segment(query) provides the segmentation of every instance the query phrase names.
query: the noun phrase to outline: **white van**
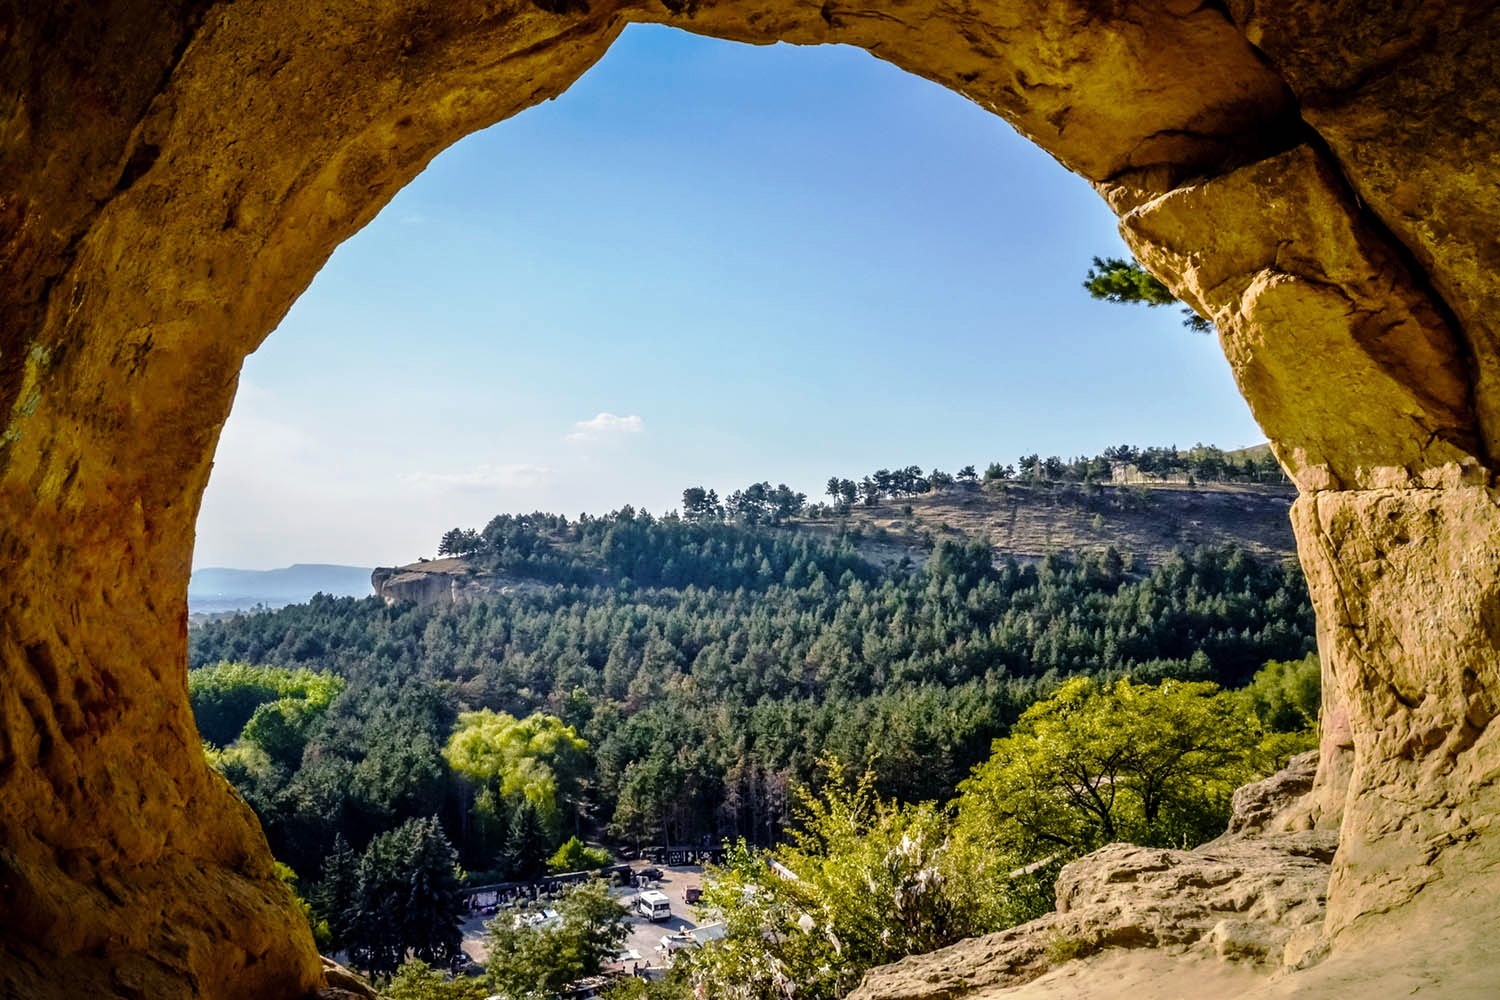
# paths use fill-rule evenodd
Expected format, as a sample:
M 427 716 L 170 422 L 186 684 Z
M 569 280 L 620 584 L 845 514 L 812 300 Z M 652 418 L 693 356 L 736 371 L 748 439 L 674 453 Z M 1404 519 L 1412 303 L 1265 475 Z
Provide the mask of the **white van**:
M 654 921 L 662 921 L 670 919 L 671 915 L 670 899 L 662 892 L 657 890 L 647 890 L 638 895 L 636 901 L 637 912 L 642 916 Z

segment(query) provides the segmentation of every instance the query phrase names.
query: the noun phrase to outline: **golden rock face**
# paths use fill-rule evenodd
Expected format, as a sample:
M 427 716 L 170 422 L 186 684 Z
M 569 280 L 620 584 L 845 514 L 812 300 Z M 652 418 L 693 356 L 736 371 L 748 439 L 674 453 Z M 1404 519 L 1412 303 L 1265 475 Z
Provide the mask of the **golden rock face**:
M 185 602 L 195 515 L 241 365 L 335 248 L 449 143 L 565 90 L 631 21 L 655 21 L 744 42 L 848 43 L 971 97 L 1098 186 L 1144 263 L 1217 322 L 1243 392 L 1304 494 L 1294 515 L 1334 694 L 1320 792 L 1330 810 L 1348 804 L 1328 909 L 1332 932 L 1400 918 L 1404 899 L 1448 891 L 1500 855 L 1489 819 L 1496 807 L 1500 531 L 1492 480 L 1500 413 L 1500 88 L 1500 17 L 1489 4 L 1230 3 L 1024 0 L 1007 4 L 894 0 L 875 8 L 769 0 L 510 2 L 503 0 L 177 0 L 106 0 L 78 6 L 0 2 L 0 629 L 0 996 L 296 997 L 322 982 L 310 936 L 276 879 L 256 820 L 203 764 L 185 698 Z

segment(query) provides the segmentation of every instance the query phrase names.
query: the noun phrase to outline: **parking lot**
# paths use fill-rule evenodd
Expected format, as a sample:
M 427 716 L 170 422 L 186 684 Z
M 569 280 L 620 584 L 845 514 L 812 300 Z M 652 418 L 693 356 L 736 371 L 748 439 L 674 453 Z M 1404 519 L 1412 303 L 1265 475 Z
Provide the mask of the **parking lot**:
M 638 870 L 655 867 L 661 871 L 661 879 L 636 887 L 611 887 L 611 895 L 624 902 L 645 889 L 656 889 L 664 893 L 670 901 L 672 917 L 665 921 L 651 921 L 632 912 L 630 919 L 630 931 L 623 948 L 640 956 L 622 963 L 628 973 L 636 963 L 642 968 L 661 966 L 665 960 L 665 953 L 658 948 L 668 934 L 685 932 L 698 926 L 692 907 L 684 902 L 683 890 L 691 885 L 702 885 L 702 866 L 651 866 L 643 863 L 634 866 Z M 491 917 L 475 915 L 463 922 L 463 949 L 474 961 L 483 964 L 487 956 L 484 925 Z
M 653 922 L 637 915 L 631 916 L 632 925 L 625 947 L 638 953 L 649 967 L 663 964 L 666 955 L 656 949 L 664 937 L 671 933 L 682 933 L 697 926 L 693 908 L 683 901 L 683 891 L 688 885 L 702 885 L 702 868 L 698 866 L 655 866 L 661 869 L 662 879 L 643 887 L 658 889 L 668 897 L 672 910 L 672 917 L 666 921 Z M 639 890 L 621 891 L 621 896 L 634 896 Z

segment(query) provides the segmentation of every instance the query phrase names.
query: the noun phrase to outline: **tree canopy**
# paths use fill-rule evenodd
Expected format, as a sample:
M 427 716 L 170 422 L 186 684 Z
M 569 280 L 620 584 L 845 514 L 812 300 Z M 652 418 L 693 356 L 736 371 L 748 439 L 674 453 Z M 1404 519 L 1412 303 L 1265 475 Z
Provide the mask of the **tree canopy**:
M 1182 304 L 1163 283 L 1133 260 L 1094 257 L 1084 282 L 1084 288 L 1095 298 L 1116 303 L 1138 303 L 1150 306 Z M 1187 306 L 1183 306 L 1184 325 L 1196 332 L 1208 333 L 1214 329 L 1212 323 Z
M 1231 792 L 1268 764 L 1260 750 L 1263 734 L 1254 716 L 1244 710 L 1243 702 L 1210 683 L 1167 680 L 1153 686 L 1121 679 L 1109 685 L 1083 676 L 1066 681 L 1054 695 L 1029 707 L 1007 736 L 994 742 L 992 755 L 960 786 L 959 813 L 964 830 L 1030 860 L 1047 857 L 1073 857 L 1117 839 L 1154 846 L 1176 846 L 1208 840 L 1225 829 Z
M 1221 692 L 1213 684 L 1167 681 L 1154 685 L 1077 678 L 1031 707 L 947 806 L 895 802 L 879 796 L 869 770 L 855 778 L 838 760 L 825 759 L 821 790 L 800 787 L 789 842 L 763 851 L 740 842 L 710 877 L 700 907 L 707 919 L 723 921 L 725 936 L 680 961 L 696 995 L 749 1000 L 836 1000 L 854 987 L 868 968 L 1028 920 L 1053 907 L 1053 879 L 1063 863 L 1108 840 L 1190 847 L 1223 832 L 1228 793 L 1236 784 L 1274 769 L 1299 743 L 1280 733 L 1266 738 L 1242 694 Z M 1285 673 L 1277 664 L 1256 677 L 1258 686 L 1270 685 Z M 1311 744 L 1311 730 L 1302 730 L 1299 745 Z
M 562 995 L 567 984 L 598 973 L 604 962 L 617 953 L 628 932 L 628 916 L 620 904 L 610 896 L 607 885 L 598 879 L 566 888 L 556 907 L 556 918 L 545 919 L 540 909 L 503 914 L 488 925 L 488 973 L 495 988 L 513 1000 L 554 1000 Z
M 456 854 L 435 818 L 414 819 L 372 839 L 356 866 L 351 904 L 340 918 L 344 924 L 343 942 L 354 965 L 376 976 L 392 975 L 410 955 L 430 965 L 446 966 L 458 953 L 462 937 L 459 928 L 462 910 L 461 877 Z M 325 870 L 325 880 L 334 874 Z
M 268 750 L 288 738 L 287 729 L 301 736 L 311 725 L 315 716 L 325 710 L 345 687 L 342 677 L 310 669 L 257 665 L 241 662 L 222 662 L 189 671 L 188 682 L 189 699 L 201 736 L 210 743 L 223 748 L 243 735 Z
M 577 811 L 581 778 L 587 766 L 588 743 L 558 717 L 538 712 L 519 720 L 506 713 L 485 709 L 461 714 L 442 754 L 452 770 L 497 795 L 510 812 L 523 800 L 529 803 L 548 832 L 555 836 Z
M 463 976 L 450 978 L 420 959 L 412 959 L 405 963 L 382 989 L 380 994 L 387 1000 L 485 1000 L 492 994 L 488 983 L 480 978 Z
M 462 606 L 385 605 L 380 599 L 329 598 L 217 623 L 191 633 L 193 663 L 261 661 L 292 672 L 313 669 L 338 677 L 345 689 L 301 735 L 296 751 L 271 755 L 245 740 L 218 754 L 218 764 L 259 814 L 276 855 L 302 872 L 318 872 L 339 835 L 356 851 L 407 819 L 437 816 L 468 869 L 508 878 L 512 858 L 539 870 L 568 837 L 610 833 L 625 842 L 690 843 L 740 837 L 765 845 L 781 839 L 799 785 L 819 785 L 818 757 L 826 752 L 873 773 L 880 795 L 912 802 L 946 799 L 1027 707 L 1070 677 L 1211 680 L 1230 688 L 1244 685 L 1266 660 L 1294 661 L 1312 650 L 1312 613 L 1296 566 L 1259 562 L 1234 549 L 1198 549 L 1146 568 L 1115 552 L 1021 564 L 976 543 L 940 542 L 922 566 L 880 567 L 861 559 L 846 535 L 813 536 L 724 525 L 642 528 L 638 519 L 614 544 L 643 545 L 629 560 L 648 579 L 666 564 L 713 566 L 731 586 L 537 585 Z M 741 533 L 720 552 L 715 530 Z M 556 561 L 570 551 L 548 543 Z M 537 815 L 517 815 L 524 800 Z

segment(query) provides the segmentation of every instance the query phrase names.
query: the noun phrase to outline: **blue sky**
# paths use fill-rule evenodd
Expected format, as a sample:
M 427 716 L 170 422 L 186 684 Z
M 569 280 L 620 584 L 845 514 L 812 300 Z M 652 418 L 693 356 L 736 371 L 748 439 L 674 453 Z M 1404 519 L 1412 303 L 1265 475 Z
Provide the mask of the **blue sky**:
M 601 512 L 629 503 L 659 512 L 676 506 L 683 487 L 700 484 L 727 491 L 764 478 L 819 495 L 827 477 L 907 464 L 954 469 L 1023 453 L 1092 454 L 1112 443 L 1243 446 L 1261 440 L 1214 340 L 1183 330 L 1175 313 L 1092 302 L 1079 286 L 1092 255 L 1124 254 L 1111 213 L 1087 185 L 973 103 L 849 48 L 750 47 L 636 25 L 565 95 L 473 136 L 443 153 L 364 230 L 340 247 L 279 328 L 248 361 L 200 517 L 195 565 L 267 568 L 302 561 L 393 565 L 431 554 L 446 527 L 481 525 L 499 511 Z

